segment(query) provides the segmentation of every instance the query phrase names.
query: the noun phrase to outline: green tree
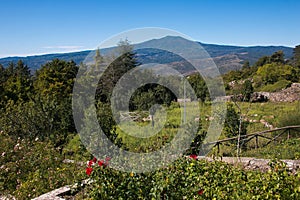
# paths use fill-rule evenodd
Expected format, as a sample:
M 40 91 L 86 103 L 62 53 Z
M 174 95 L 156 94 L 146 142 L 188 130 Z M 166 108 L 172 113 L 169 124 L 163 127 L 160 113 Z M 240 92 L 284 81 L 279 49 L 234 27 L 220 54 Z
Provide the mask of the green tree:
M 293 62 L 295 67 L 300 68 L 300 45 L 298 45 L 294 48 L 293 53 Z
M 238 71 L 232 70 L 234 71 L 231 71 L 223 75 L 223 78 L 226 83 L 228 83 L 232 81 L 240 80 L 242 77 L 242 71 Z
M 260 58 L 259 59 L 254 65 L 255 66 L 259 67 L 264 65 L 270 63 L 269 60 L 270 62 L 270 57 L 268 56 L 264 56 Z
M 270 56 L 269 60 L 270 58 L 269 62 L 272 63 L 276 63 L 281 64 L 285 63 L 284 59 L 284 55 L 283 51 L 278 51 L 274 53 Z
M 244 62 L 242 68 L 242 70 L 250 68 L 250 62 L 248 60 Z
M 155 104 L 163 104 L 168 106 L 172 103 L 171 102 L 176 100 L 176 96 L 175 95 L 172 91 L 165 87 L 161 85 L 154 83 L 144 85 L 136 90 L 131 97 L 129 107 L 130 110 L 148 110 Z M 154 77 L 153 80 L 155 79 Z
M 31 97 L 27 86 L 31 86 L 29 69 L 22 62 L 18 62 L 17 65 L 10 65 L 9 72 L 11 75 L 7 80 L 4 86 L 6 93 L 10 95 L 4 107 L 1 111 L 0 125 L 2 130 L 14 137 L 28 138 L 33 139 L 38 136 L 41 139 L 51 139 L 56 146 L 62 145 L 66 140 L 68 134 L 75 132 L 72 116 L 71 99 L 73 83 L 77 72 L 77 67 L 74 62 L 67 62 L 56 59 L 48 63 L 36 72 L 33 83 L 34 87 Z
M 2 96 L 1 100 L 5 102 L 9 101 L 7 100 L 12 100 L 16 102 L 19 101 L 27 101 L 30 97 L 31 96 L 33 91 L 31 90 L 33 89 L 32 84 L 32 78 L 28 66 L 23 63 L 24 62 L 20 60 L 16 63 L 18 64 L 10 63 L 8 67 L 9 68 L 3 69 L 1 71 L 1 83 L 2 89 L 1 96 Z
M 244 84 L 243 82 L 242 90 L 243 100 L 247 102 L 251 100 L 250 99 L 254 89 L 253 88 L 252 84 L 250 80 L 245 80 Z
M 280 80 L 288 80 L 294 82 L 292 81 L 297 81 L 298 77 L 299 70 L 296 68 L 290 65 L 279 64 L 275 63 L 270 63 L 272 64 L 267 64 L 262 66 L 258 68 L 255 79 L 257 79 L 256 80 L 260 78 L 262 80 L 262 84 L 272 84 Z
M 236 111 L 234 108 L 232 103 L 231 103 L 227 105 L 226 120 L 225 118 L 224 128 L 225 136 L 228 137 L 233 137 L 238 136 L 239 132 L 240 120 L 240 113 L 236 112 Z M 247 127 L 248 123 L 243 121 L 242 120 L 241 129 L 241 135 L 246 135 L 247 133 Z
M 48 63 L 43 66 L 36 72 L 34 85 L 36 92 L 44 96 L 48 96 L 57 100 L 58 101 L 71 96 L 74 82 L 78 69 L 75 62 L 71 61 L 67 62 L 59 59 L 55 59 Z
M 95 55 L 94 59 L 95 61 L 95 67 L 96 71 L 97 71 L 99 72 L 104 63 L 104 58 L 101 54 L 99 49 L 97 49 Z
M 199 99 L 203 102 L 209 97 L 209 93 L 208 89 L 204 80 L 201 76 L 200 74 L 195 74 L 188 77 L 188 81 L 194 90 L 198 99 Z
M 118 146 L 122 146 L 122 140 L 117 137 L 114 117 L 112 116 L 111 105 L 111 101 L 110 101 L 112 93 L 116 85 L 119 80 L 125 73 L 134 68 L 138 65 L 135 54 L 132 46 L 127 39 L 119 42 L 117 47 L 115 51 L 116 55 L 112 56 L 114 60 L 110 61 L 109 65 L 104 72 L 102 66 L 104 67 L 106 63 L 104 63 L 105 59 L 109 61 L 107 57 L 105 58 L 102 57 L 99 50 L 96 51 L 95 60 L 96 66 L 100 65 L 100 71 L 103 71 L 97 85 L 95 98 L 97 102 L 95 103 L 97 110 L 98 121 L 103 131 L 106 135 L 109 140 Z M 86 128 L 91 128 L 90 126 Z M 126 87 L 126 85 L 123 86 Z
M 71 61 L 67 62 L 59 59 L 55 59 L 41 67 L 41 69 L 36 72 L 34 84 L 36 95 L 33 103 L 37 110 L 44 114 L 43 121 L 48 123 L 47 129 L 42 131 L 46 133 L 41 133 L 52 139 L 54 143 L 58 146 L 62 145 L 66 140 L 68 133 L 75 133 L 75 128 L 72 115 L 72 102 L 71 102 L 73 86 L 78 69 L 75 62 Z
M 271 56 L 264 56 L 260 58 L 259 59 L 254 65 L 255 66 L 259 67 L 264 65 L 272 63 L 283 64 L 285 63 L 284 59 L 284 55 L 283 51 L 276 51 L 278 52 L 274 52 Z
M 5 96 L 5 91 L 4 84 L 6 80 L 5 75 L 5 69 L 0 63 L 0 108 L 4 106 L 5 104 L 4 100 Z M 2 104 L 4 105 L 1 105 Z
M 106 69 L 103 73 L 98 83 L 98 86 L 96 92 L 96 100 L 103 102 L 108 103 L 112 94 L 112 92 L 115 86 L 119 80 L 125 73 L 134 68 L 138 65 L 135 54 L 133 51 L 133 48 L 127 40 L 123 41 L 120 41 L 116 50 L 119 56 L 115 59 L 113 61 Z

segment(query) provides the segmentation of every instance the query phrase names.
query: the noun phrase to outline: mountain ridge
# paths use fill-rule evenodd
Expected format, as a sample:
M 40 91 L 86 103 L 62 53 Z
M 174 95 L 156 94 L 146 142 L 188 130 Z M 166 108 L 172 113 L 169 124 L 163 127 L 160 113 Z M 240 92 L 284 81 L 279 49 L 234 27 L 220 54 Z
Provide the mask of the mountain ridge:
M 232 70 L 236 70 L 241 68 L 244 61 L 248 60 L 252 64 L 257 61 L 260 57 L 264 56 L 268 56 L 279 50 L 283 51 L 286 59 L 290 59 L 293 54 L 293 48 L 284 46 L 273 46 L 275 45 L 267 46 L 243 46 L 227 45 L 209 44 L 197 41 L 207 52 L 211 57 L 214 61 L 218 67 L 221 73 L 225 73 Z M 82 51 L 65 53 L 55 53 L 40 55 L 27 56 L 23 57 L 19 56 L 14 56 L 10 57 L 0 58 L 0 62 L 5 68 L 11 62 L 16 62 L 19 60 L 23 60 L 26 65 L 33 71 L 37 70 L 43 65 L 52 60 L 56 58 L 61 59 L 68 61 L 72 60 L 78 64 L 81 62 L 83 62 L 86 57 L 92 50 L 86 50 Z M 153 39 L 137 44 L 133 44 L 135 50 L 137 54 L 140 61 L 144 61 L 147 60 L 147 62 L 153 61 L 157 61 L 157 57 L 164 58 L 163 63 L 172 62 L 172 58 L 176 60 L 176 58 L 169 55 L 168 53 L 160 51 L 152 50 L 151 54 L 145 55 L 151 50 L 140 49 L 138 48 L 145 46 L 152 46 L 158 48 L 162 44 L 167 45 L 171 45 L 184 39 L 177 36 L 167 36 L 162 38 L 157 39 Z M 101 49 L 101 53 L 105 55 L 107 53 L 116 47 L 111 47 L 109 48 Z

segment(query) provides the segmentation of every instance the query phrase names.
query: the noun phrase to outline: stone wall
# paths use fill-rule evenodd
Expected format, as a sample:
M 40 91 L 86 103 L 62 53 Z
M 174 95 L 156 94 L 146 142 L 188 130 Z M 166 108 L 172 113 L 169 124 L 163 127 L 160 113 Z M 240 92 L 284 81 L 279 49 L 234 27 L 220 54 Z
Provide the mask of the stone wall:
M 254 102 L 262 102 L 266 101 L 277 102 L 289 102 L 300 101 L 300 83 L 293 83 L 291 86 L 291 87 L 281 90 L 282 91 L 272 93 L 268 92 L 254 92 L 251 98 L 251 101 Z

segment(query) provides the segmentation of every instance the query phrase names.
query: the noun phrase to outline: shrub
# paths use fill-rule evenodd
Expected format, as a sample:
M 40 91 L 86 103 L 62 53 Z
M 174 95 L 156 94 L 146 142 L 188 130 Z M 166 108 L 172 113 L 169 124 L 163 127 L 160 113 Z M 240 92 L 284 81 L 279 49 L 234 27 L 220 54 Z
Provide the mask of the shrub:
M 1 168 L 0 173 L 0 194 L 10 194 L 14 196 L 18 199 L 26 199 L 33 198 L 47 192 L 62 186 L 73 183 L 82 178 L 80 168 L 74 164 L 75 166 L 63 164 L 63 156 L 54 148 L 53 144 L 49 142 L 33 141 L 22 139 L 13 140 L 6 133 L 0 133 L 0 141 L 1 139 L 0 148 L 1 149 L 0 164 Z
M 300 176 L 289 174 L 285 166 L 277 162 L 272 162 L 270 171 L 266 173 L 255 171 L 246 171 L 221 162 L 209 162 L 202 160 L 197 160 L 196 156 L 191 156 L 188 158 L 184 157 L 179 159 L 169 166 L 149 173 L 144 173 L 138 174 L 131 172 L 120 172 L 106 166 L 97 164 L 91 165 L 92 170 L 89 177 L 95 181 L 88 188 L 88 195 L 90 199 L 298 199 L 300 196 Z

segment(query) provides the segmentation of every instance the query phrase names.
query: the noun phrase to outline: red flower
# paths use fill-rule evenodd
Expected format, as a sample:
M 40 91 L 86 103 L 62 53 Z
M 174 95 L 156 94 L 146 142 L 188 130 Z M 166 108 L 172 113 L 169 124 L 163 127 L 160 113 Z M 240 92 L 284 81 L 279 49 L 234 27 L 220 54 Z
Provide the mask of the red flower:
M 202 195 L 204 193 L 204 189 L 200 189 L 198 192 L 198 195 Z
M 189 157 L 196 160 L 197 159 L 197 155 L 193 154 L 192 153 Z
M 111 158 L 110 157 L 106 157 L 106 159 L 105 159 L 107 162 L 111 160 Z
M 98 163 L 99 166 L 103 166 L 104 165 L 104 161 L 103 160 L 99 160 Z
M 97 162 L 97 158 L 95 156 L 92 161 L 95 163 Z
M 89 167 L 87 167 L 86 170 L 86 174 L 89 176 L 93 170 L 93 168 Z
M 93 164 L 94 163 L 93 160 L 91 160 L 88 162 L 88 166 L 91 167 Z

